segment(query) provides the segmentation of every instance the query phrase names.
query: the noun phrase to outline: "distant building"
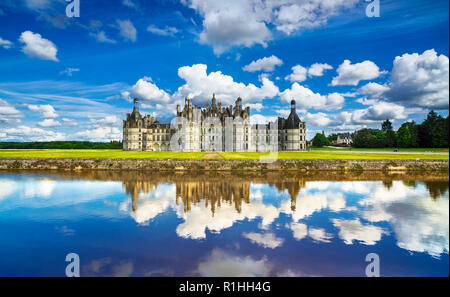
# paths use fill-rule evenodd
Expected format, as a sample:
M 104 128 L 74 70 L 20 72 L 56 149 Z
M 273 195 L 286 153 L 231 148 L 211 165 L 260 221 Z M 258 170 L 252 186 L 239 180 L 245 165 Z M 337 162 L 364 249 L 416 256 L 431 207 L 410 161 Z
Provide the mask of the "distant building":
M 138 99 L 134 99 L 134 107 L 132 113 L 128 113 L 123 123 L 123 149 L 138 151 L 167 151 L 171 150 L 190 151 L 296 151 L 306 150 L 306 124 L 300 120 L 296 112 L 295 100 L 291 100 L 291 112 L 287 119 L 278 118 L 277 122 L 255 125 L 250 124 L 250 107 L 243 108 L 241 98 L 236 99 L 235 106 L 222 107 L 220 101 L 218 105 L 214 94 L 210 106 L 207 102 L 205 109 L 192 104 L 192 99 L 185 99 L 185 105 L 183 109 L 177 104 L 177 117 L 173 125 L 167 123 L 163 124 L 150 115 L 142 116 L 139 111 L 138 104 Z
M 336 145 L 347 146 L 351 146 L 353 143 L 353 141 L 350 133 L 340 133 L 342 134 L 338 134 L 337 139 L 333 141 L 333 144 Z

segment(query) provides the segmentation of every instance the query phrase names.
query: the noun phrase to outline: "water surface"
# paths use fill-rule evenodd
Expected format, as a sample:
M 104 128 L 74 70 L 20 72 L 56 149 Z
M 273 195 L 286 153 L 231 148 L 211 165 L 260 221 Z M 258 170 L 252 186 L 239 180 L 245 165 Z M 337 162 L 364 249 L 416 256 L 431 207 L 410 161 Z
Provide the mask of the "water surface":
M 322 173 L 317 175 L 268 173 L 239 174 L 223 173 L 190 174 L 145 172 L 111 172 L 90 171 L 82 173 L 32 172 L 0 172 L 0 276 L 65 276 L 65 258 L 68 253 L 77 253 L 81 258 L 81 276 L 349 276 L 365 276 L 366 254 L 377 253 L 381 260 L 381 276 L 449 276 L 449 195 L 448 174 L 404 175 Z

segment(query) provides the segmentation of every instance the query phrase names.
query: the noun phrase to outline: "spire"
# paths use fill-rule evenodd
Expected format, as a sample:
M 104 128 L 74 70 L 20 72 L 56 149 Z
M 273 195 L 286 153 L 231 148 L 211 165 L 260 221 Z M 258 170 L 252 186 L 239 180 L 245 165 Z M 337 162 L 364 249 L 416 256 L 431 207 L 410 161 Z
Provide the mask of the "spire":
M 212 102 L 211 101 L 212 105 L 211 103 L 212 108 L 215 108 L 216 106 L 216 102 L 215 93 L 213 93 Z
M 299 125 L 300 121 L 296 111 L 296 104 L 295 100 L 292 100 L 291 103 L 291 110 L 290 114 L 285 123 L 285 128 L 288 129 L 297 129 Z
M 138 98 L 134 98 L 133 102 L 134 102 L 133 114 L 134 113 L 138 113 L 139 111 L 139 100 Z

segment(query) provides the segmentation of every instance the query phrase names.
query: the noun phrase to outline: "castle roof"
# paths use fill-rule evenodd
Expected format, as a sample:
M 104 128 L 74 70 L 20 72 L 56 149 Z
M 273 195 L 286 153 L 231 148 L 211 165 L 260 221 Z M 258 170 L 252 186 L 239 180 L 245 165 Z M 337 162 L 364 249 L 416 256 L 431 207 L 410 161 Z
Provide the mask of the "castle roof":
M 291 110 L 290 114 L 285 123 L 284 129 L 296 129 L 299 127 L 299 123 L 301 122 L 297 114 L 295 106 L 295 100 L 292 100 L 291 103 Z

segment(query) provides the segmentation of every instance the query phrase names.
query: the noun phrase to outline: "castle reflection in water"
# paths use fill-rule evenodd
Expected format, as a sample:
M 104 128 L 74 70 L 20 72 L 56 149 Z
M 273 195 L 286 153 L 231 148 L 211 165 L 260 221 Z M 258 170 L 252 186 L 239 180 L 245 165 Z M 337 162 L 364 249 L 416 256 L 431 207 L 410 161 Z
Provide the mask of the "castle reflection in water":
M 176 205 L 183 203 L 185 212 L 191 211 L 191 205 L 204 201 L 206 207 L 211 209 L 213 216 L 216 209 L 224 203 L 233 204 L 236 210 L 240 214 L 243 203 L 250 203 L 250 184 L 259 181 L 252 178 L 248 178 L 227 176 L 226 180 L 223 176 L 206 176 L 198 177 L 178 176 L 174 175 L 171 181 L 175 183 L 176 187 Z M 131 195 L 132 205 L 132 210 L 136 212 L 138 203 L 138 197 L 140 193 L 144 193 L 148 194 L 151 190 L 155 190 L 160 183 L 168 182 L 168 178 L 161 178 L 156 180 L 152 178 L 151 180 L 131 181 L 123 181 L 126 193 Z M 301 189 L 305 184 L 305 179 L 291 178 L 291 180 L 282 180 L 268 184 L 275 187 L 280 192 L 287 190 L 291 198 L 291 208 L 294 212 L 296 198 Z M 264 178 L 260 178 L 259 182 L 268 182 Z
M 231 173 L 209 173 L 195 174 L 189 173 L 155 174 L 135 172 L 129 173 L 121 176 L 123 186 L 127 194 L 131 196 L 133 213 L 137 210 L 140 193 L 148 194 L 153 190 L 157 189 L 158 185 L 165 183 L 174 183 L 176 190 L 176 205 L 178 206 L 182 203 L 185 212 L 189 212 L 193 204 L 204 203 L 206 208 L 210 208 L 213 216 L 217 208 L 226 203 L 233 205 L 237 212 L 241 212 L 243 203 L 250 204 L 250 185 L 262 183 L 276 188 L 277 192 L 286 192 L 290 195 L 291 211 L 296 211 L 296 202 L 301 189 L 305 186 L 308 181 L 329 181 L 333 179 L 337 181 L 359 181 L 382 180 L 384 185 L 388 190 L 392 185 L 393 181 L 400 178 L 405 186 L 415 187 L 420 179 L 425 185 L 432 199 L 436 199 L 443 195 L 449 188 L 448 181 L 443 180 L 438 175 L 427 179 L 423 176 L 387 175 L 382 175 L 375 173 L 354 174 L 350 173 L 339 175 L 325 173 L 304 175 L 291 173 L 280 174 L 280 173 L 253 174 Z

